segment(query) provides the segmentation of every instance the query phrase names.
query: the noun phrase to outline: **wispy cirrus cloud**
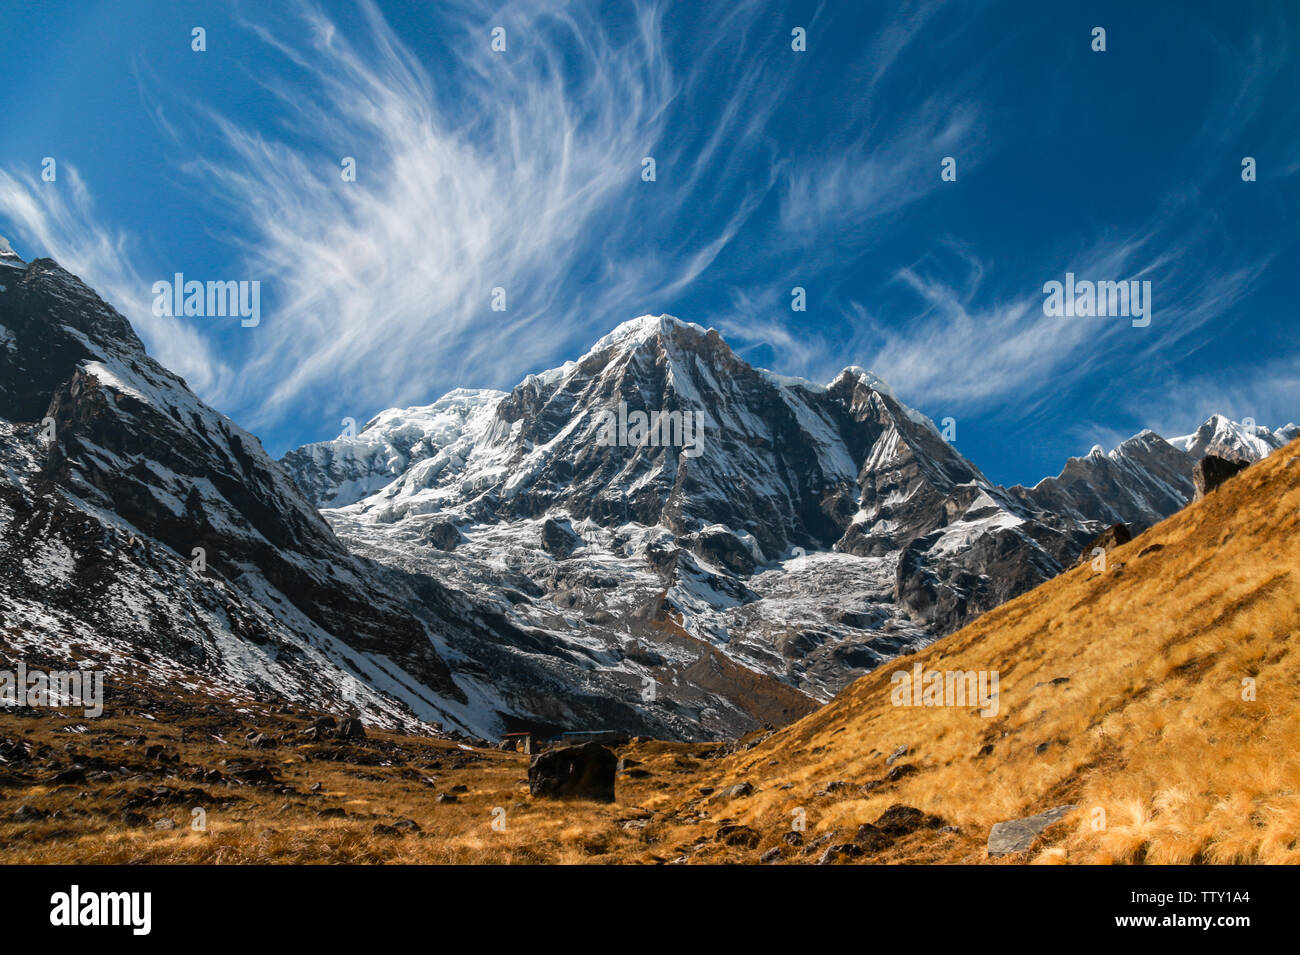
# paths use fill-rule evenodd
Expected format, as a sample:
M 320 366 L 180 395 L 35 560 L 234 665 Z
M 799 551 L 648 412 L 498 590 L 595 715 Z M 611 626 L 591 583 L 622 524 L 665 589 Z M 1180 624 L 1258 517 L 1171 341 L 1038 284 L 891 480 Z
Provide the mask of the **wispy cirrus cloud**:
M 550 16 L 534 5 L 510 4 L 489 18 L 486 7 L 463 6 L 439 55 L 455 58 L 456 86 L 440 87 L 369 2 L 361 4 L 366 29 L 346 34 L 314 6 L 303 9 L 309 39 L 301 49 L 255 26 L 261 38 L 298 67 L 294 81 L 271 84 L 296 135 L 280 142 L 236 119 L 212 116 L 228 153 L 194 162 L 191 170 L 216 182 L 238 216 L 250 268 L 265 273 L 277 304 L 244 368 L 245 404 L 257 404 L 253 425 L 285 416 L 296 402 L 328 385 L 361 408 L 426 396 L 430 379 L 463 378 L 488 349 L 498 356 L 508 341 L 508 363 L 527 368 L 555 349 L 556 290 L 587 244 L 596 215 L 639 182 L 640 158 L 660 135 L 663 107 L 675 81 L 657 41 L 657 11 L 642 7 L 628 39 L 615 41 L 596 23 L 565 10 Z M 489 49 L 490 29 L 498 24 L 506 28 L 506 53 Z M 347 155 L 357 159 L 356 182 L 344 182 L 338 162 Z M 495 288 L 504 289 L 506 311 L 490 309 Z
M 1290 357 L 1273 359 L 1254 369 L 1247 375 L 1202 375 L 1191 378 L 1161 377 L 1133 390 L 1125 399 L 1130 412 L 1158 433 L 1167 436 L 1189 433 L 1213 414 L 1224 414 L 1235 420 L 1250 418 L 1257 424 L 1275 430 L 1288 424 L 1300 423 L 1300 366 Z
M 153 315 L 151 287 L 154 277 L 142 277 L 135 264 L 133 239 L 123 231 L 101 224 L 90 191 L 76 168 L 65 163 L 56 167 L 56 180 L 46 183 L 35 174 L 23 176 L 0 169 L 0 215 L 13 225 L 30 245 L 94 286 L 100 295 L 125 315 L 146 342 L 155 358 L 202 392 L 217 393 L 228 387 L 233 372 L 195 327 L 177 318 Z
M 776 181 L 776 164 L 767 176 L 733 175 L 738 158 L 765 148 L 765 125 L 790 85 L 763 56 L 735 54 L 769 45 L 772 33 L 754 1 L 735 4 L 678 49 L 678 68 L 670 60 L 661 2 L 637 3 L 612 18 L 596 7 L 533 2 L 444 4 L 435 11 L 437 47 L 414 52 L 370 0 L 343 24 L 309 0 L 295 7 L 300 29 L 243 21 L 266 55 L 256 78 L 275 105 L 268 116 L 224 113 L 205 101 L 170 96 L 155 69 L 133 64 L 144 108 L 190 178 L 194 211 L 205 209 L 204 226 L 244 262 L 240 276 L 262 282 L 264 319 L 254 333 L 222 337 L 218 362 L 211 330 L 152 315 L 148 304 L 153 276 L 143 277 L 123 250 L 131 238 L 99 223 L 88 190 L 78 178 L 72 200 L 51 198 L 6 176 L 4 211 L 40 249 L 88 279 L 126 312 L 157 356 L 183 373 L 203 396 L 258 430 L 293 420 L 309 405 L 322 419 L 431 398 L 458 384 L 506 386 L 603 335 L 614 322 L 657 309 L 698 282 L 745 226 Z M 669 131 L 672 111 L 689 109 L 724 73 L 735 88 L 723 114 L 704 126 Z M 642 182 L 642 157 L 658 162 L 658 182 Z M 341 176 L 344 156 L 356 160 L 355 182 Z M 492 30 L 505 29 L 505 51 L 491 49 Z M 504 290 L 505 311 L 491 309 L 496 289 Z M 690 209 L 688 229 L 676 219 Z

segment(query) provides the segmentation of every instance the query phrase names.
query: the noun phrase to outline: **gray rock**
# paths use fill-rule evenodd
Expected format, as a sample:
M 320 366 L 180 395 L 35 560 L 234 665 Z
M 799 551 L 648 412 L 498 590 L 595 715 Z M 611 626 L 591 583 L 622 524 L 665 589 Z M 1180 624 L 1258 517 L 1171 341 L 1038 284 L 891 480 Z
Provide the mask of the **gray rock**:
M 864 854 L 860 846 L 848 843 L 830 845 L 823 853 L 816 864 L 821 865 L 830 865 L 842 858 L 858 857 Z
M 988 857 L 993 857 L 1025 851 L 1043 831 L 1060 820 L 1077 807 L 1074 805 L 1064 805 L 1033 816 L 997 823 L 990 830 L 987 846 Z
M 726 788 L 719 793 L 715 798 L 724 800 L 728 799 L 745 797 L 751 795 L 754 791 L 752 784 L 748 781 L 744 781 Z

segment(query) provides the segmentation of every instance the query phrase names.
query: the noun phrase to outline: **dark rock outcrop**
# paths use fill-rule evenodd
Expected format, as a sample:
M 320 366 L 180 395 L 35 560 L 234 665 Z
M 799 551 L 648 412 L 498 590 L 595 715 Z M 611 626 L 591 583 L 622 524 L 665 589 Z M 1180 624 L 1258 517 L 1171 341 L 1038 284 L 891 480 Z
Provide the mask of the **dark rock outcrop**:
M 452 552 L 464 540 L 464 536 L 453 522 L 448 521 L 437 520 L 430 522 L 425 530 L 423 538 L 428 545 L 443 551 Z
M 1240 460 L 1231 460 L 1212 454 L 1206 454 L 1194 467 L 1193 477 L 1195 489 L 1195 500 L 1200 500 L 1220 486 L 1226 481 L 1249 466 L 1249 462 Z
M 562 521 L 552 518 L 548 518 L 542 523 L 541 534 L 541 544 L 543 549 L 554 558 L 559 559 L 567 558 L 582 542 L 580 536 L 575 532 L 567 521 Z
M 534 796 L 561 799 L 586 799 L 604 802 L 613 802 L 615 798 L 615 782 L 618 759 L 612 751 L 597 742 L 549 750 L 534 757 L 529 766 L 528 776 L 530 793 Z

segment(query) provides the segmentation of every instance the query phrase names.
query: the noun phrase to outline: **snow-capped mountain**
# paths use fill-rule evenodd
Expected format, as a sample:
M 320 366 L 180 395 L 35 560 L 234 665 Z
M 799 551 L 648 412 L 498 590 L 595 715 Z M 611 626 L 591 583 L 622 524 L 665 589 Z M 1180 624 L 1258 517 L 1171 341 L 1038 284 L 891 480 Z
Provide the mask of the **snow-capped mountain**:
M 1192 466 L 1207 454 L 1250 463 L 1260 459 L 1300 435 L 1300 428 L 1292 423 L 1273 431 L 1247 423 L 1236 423 L 1221 415 L 1213 415 L 1192 434 L 1165 440 L 1148 429 L 1127 440 L 1109 452 L 1095 445 L 1087 456 L 1071 458 L 1058 476 L 1046 478 L 1032 488 L 1014 487 L 1009 491 L 1028 507 L 1079 521 L 1099 521 L 1105 524 L 1124 523 L 1136 534 L 1184 506 L 1193 496 Z
M 545 632 L 522 629 L 496 608 L 532 585 L 503 579 L 488 603 L 477 602 L 427 576 L 409 575 L 350 553 L 257 439 L 197 399 L 180 379 L 149 358 L 126 320 L 52 260 L 6 267 L 0 295 L 0 465 L 0 631 L 6 657 L 119 671 L 128 668 L 173 685 L 276 696 L 327 709 L 351 710 L 384 725 L 436 724 L 476 734 L 495 734 L 510 726 L 601 727 L 668 737 L 735 734 L 764 721 L 795 716 L 811 703 L 786 687 L 773 687 L 766 706 L 748 703 L 734 686 L 702 690 L 691 682 L 649 706 L 641 699 L 649 668 L 589 639 L 559 646 Z M 763 696 L 764 680 L 747 677 L 746 694 Z M 399 454 L 396 427 L 386 454 Z M 391 460 L 376 451 L 369 468 Z
M 350 547 L 380 563 L 446 582 L 485 601 L 500 593 L 502 571 L 523 586 L 498 606 L 517 625 L 547 632 L 556 642 L 593 641 L 611 649 L 633 639 L 649 659 L 662 652 L 663 633 L 690 638 L 750 670 L 773 676 L 824 699 L 867 669 L 918 647 L 1048 578 L 1073 562 L 1111 514 L 1094 503 L 1055 510 L 1029 491 L 997 487 L 943 439 L 929 419 L 900 402 L 883 381 L 853 366 L 824 386 L 751 368 L 715 332 L 666 316 L 646 316 L 620 325 L 575 362 L 525 380 L 509 393 L 456 391 L 431 406 L 383 413 L 354 435 L 297 449 L 281 461 Z M 1122 482 L 1123 512 L 1170 513 L 1192 496 L 1189 463 L 1183 471 Z M 641 420 L 647 427 L 612 441 L 620 427 Z M 1160 487 L 1164 479 L 1186 483 L 1186 495 Z M 697 434 L 672 428 L 698 419 Z
M 0 235 L 0 266 L 7 266 L 21 269 L 25 268 L 26 264 L 13 250 L 8 240 Z
M 1199 460 L 1207 454 L 1213 454 L 1226 459 L 1251 462 L 1261 459 L 1300 435 L 1300 425 L 1290 423 L 1274 431 L 1250 422 L 1235 422 L 1222 415 L 1217 414 L 1210 417 L 1192 434 L 1168 439 L 1169 443 L 1188 454 L 1194 460 Z
M 521 586 L 499 607 L 509 619 L 565 643 L 586 639 L 611 648 L 630 637 L 648 659 L 659 653 L 663 633 L 688 636 L 739 664 L 824 699 L 861 673 L 923 644 L 1062 571 L 1101 528 L 1117 521 L 1143 528 L 1182 507 L 1191 498 L 1194 452 L 1145 431 L 1106 454 L 1099 448 L 1033 488 L 1000 488 L 946 442 L 928 418 L 903 404 L 882 380 L 857 367 L 847 368 L 826 386 L 749 367 L 714 331 L 667 316 L 645 316 L 622 324 L 577 360 L 523 381 L 512 392 L 456 391 L 428 407 L 383 412 L 355 435 L 294 450 L 282 462 L 353 550 L 411 573 L 445 581 L 486 601 L 499 591 L 502 570 Z M 672 428 L 697 419 L 698 432 Z
M 1009 491 L 1029 508 L 1083 522 L 1098 521 L 1105 524 L 1125 523 L 1134 531 L 1148 527 L 1181 508 L 1193 497 L 1192 471 L 1193 459 L 1148 429 L 1123 442 L 1110 452 L 1095 445 L 1087 456 L 1070 458 L 1059 476 L 1046 478 L 1031 488 L 1016 486 Z

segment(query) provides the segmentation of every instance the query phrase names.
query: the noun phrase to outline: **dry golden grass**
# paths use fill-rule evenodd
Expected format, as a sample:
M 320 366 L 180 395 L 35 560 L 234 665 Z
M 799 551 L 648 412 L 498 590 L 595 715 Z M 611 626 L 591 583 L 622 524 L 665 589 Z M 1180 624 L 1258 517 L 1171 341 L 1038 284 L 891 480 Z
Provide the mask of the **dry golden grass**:
M 623 823 L 652 815 L 634 808 L 642 795 L 651 797 L 667 778 L 697 772 L 699 762 L 684 755 L 710 747 L 652 742 L 635 747 L 651 777 L 620 781 L 620 803 L 533 801 L 526 788 L 527 756 L 490 750 L 467 750 L 447 741 L 369 731 L 366 741 L 303 743 L 296 737 L 318 713 L 283 713 L 259 703 L 222 704 L 205 697 L 170 696 L 140 686 L 109 688 L 108 699 L 119 702 L 96 721 L 45 711 L 0 716 L 0 740 L 22 740 L 36 752 L 34 761 L 0 766 L 0 864 L 303 863 L 590 863 L 656 860 L 640 830 L 624 829 Z M 53 775 L 90 756 L 133 771 L 134 777 L 56 784 Z M 242 784 L 232 772 L 245 764 L 273 768 L 276 785 Z M 421 832 L 376 836 L 375 825 L 390 825 L 405 817 L 417 821 Z M 244 737 L 257 731 L 283 740 L 271 748 L 254 748 Z M 192 778 L 195 769 L 220 771 L 225 778 L 217 782 Z M 206 813 L 206 831 L 195 831 L 191 825 L 196 807 Z M 44 819 L 15 818 L 22 806 L 48 814 Z M 161 745 L 172 762 L 147 757 L 148 747 Z M 161 790 L 169 795 L 154 806 L 146 800 Z M 124 816 L 129 810 L 142 816 L 130 825 Z M 441 794 L 454 795 L 456 802 L 438 802 Z M 175 828 L 154 828 L 169 819 Z
M 827 706 L 727 764 L 723 781 L 773 779 L 796 783 L 791 791 L 764 785 L 741 818 L 760 829 L 781 824 L 792 805 L 803 799 L 812 831 L 868 822 L 895 801 L 918 807 L 982 838 L 994 823 L 1073 802 L 1080 807 L 1063 825 L 1048 830 L 1031 862 L 1300 863 L 1300 662 L 1294 649 L 1300 621 L 1300 442 L 1291 444 L 1200 501 L 1111 553 L 1104 574 L 1085 564 L 988 614 L 923 652 L 860 679 Z M 920 661 L 927 670 L 999 670 L 1001 707 L 993 719 L 971 709 L 894 707 L 890 701 L 890 674 Z M 884 756 L 904 744 L 917 773 L 862 799 L 808 800 L 810 787 L 836 778 L 860 783 L 884 774 Z M 944 861 L 981 861 L 983 841 L 952 840 Z M 1243 699 L 1246 679 L 1254 680 L 1255 700 Z
M 918 808 L 958 829 L 921 828 L 851 862 L 1300 863 L 1300 664 L 1294 651 L 1300 616 L 1300 453 L 1299 441 L 1244 472 L 1210 496 L 1112 552 L 1104 574 L 1082 565 L 916 654 L 860 679 L 831 703 L 776 734 L 745 741 L 731 756 L 718 746 L 641 741 L 620 750 L 644 775 L 620 777 L 618 804 L 532 800 L 525 785 L 526 757 L 490 751 L 468 753 L 445 741 L 373 733 L 364 744 L 299 743 L 295 735 L 312 716 L 119 687 L 107 714 L 76 735 L 65 730 L 80 721 L 51 715 L 0 716 L 0 736 L 48 747 L 31 766 L 0 766 L 0 862 L 399 863 L 587 863 L 750 862 L 777 845 L 785 861 L 817 861 L 822 845 L 851 841 L 858 827 L 897 803 Z M 928 670 L 998 670 L 1000 711 L 991 719 L 970 708 L 892 706 L 890 675 L 919 661 Z M 992 824 L 1068 803 L 1080 807 L 1024 854 L 988 861 L 984 844 Z M 139 771 L 142 778 L 55 786 L 48 778 L 70 763 L 64 744 Z M 193 795 L 144 809 L 145 827 L 125 825 L 122 814 L 134 792 L 160 786 L 205 791 L 208 832 L 189 830 Z M 222 769 L 238 759 L 277 769 L 280 787 L 192 781 L 193 767 Z M 886 777 L 886 756 L 902 744 L 912 773 L 864 792 L 861 785 Z M 753 827 L 757 845 L 727 845 L 716 834 L 732 823 Z M 423 831 L 399 836 L 375 835 L 373 828 L 411 817 Z M 146 760 L 141 735 L 179 757 L 175 765 Z M 251 749 L 243 737 L 254 729 L 285 740 L 271 749 Z M 802 848 L 780 842 L 799 813 L 807 821 Z M 754 794 L 726 800 L 714 791 L 743 780 L 753 784 Z M 24 804 L 56 815 L 19 821 L 13 815 Z M 491 827 L 497 808 L 505 810 L 505 831 Z M 1244 679 L 1254 680 L 1255 699 L 1243 699 Z M 178 825 L 169 831 L 151 827 L 164 816 Z M 435 801 L 461 785 L 455 804 Z M 344 810 L 341 819 L 319 815 L 326 808 Z

